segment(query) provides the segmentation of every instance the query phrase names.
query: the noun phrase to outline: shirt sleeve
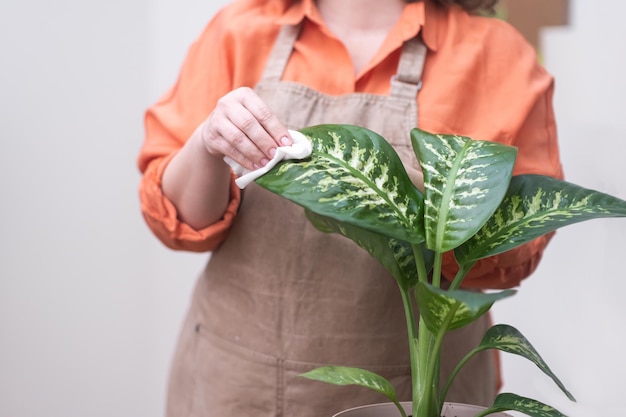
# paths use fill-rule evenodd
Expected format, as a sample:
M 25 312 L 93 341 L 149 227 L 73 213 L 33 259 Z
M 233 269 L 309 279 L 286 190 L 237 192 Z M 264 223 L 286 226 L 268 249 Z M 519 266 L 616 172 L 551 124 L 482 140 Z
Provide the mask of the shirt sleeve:
M 532 174 L 538 174 L 563 179 L 563 172 L 558 149 L 556 126 L 552 103 L 554 83 L 550 82 L 544 93 L 539 96 L 511 144 L 518 147 L 518 155 L 513 175 Z M 479 260 L 464 280 L 463 287 L 469 288 L 496 289 L 510 288 L 518 285 L 535 271 L 549 242 L 553 236 L 552 232 L 502 254 Z M 458 271 L 458 265 L 455 260 L 453 253 L 446 253 L 443 258 L 442 271 L 443 275 L 452 280 Z
M 165 157 L 152 160 L 147 167 L 143 175 L 139 190 L 142 213 L 147 224 L 151 230 L 163 244 L 172 249 L 196 252 L 214 251 L 226 238 L 229 230 L 235 219 L 241 198 L 241 193 L 234 181 L 235 175 L 231 175 L 230 201 L 221 220 L 201 230 L 196 230 L 179 220 L 175 206 L 162 194 L 161 181 L 163 171 L 174 153 Z
M 167 247 L 178 250 L 198 251 L 210 251 L 216 249 L 225 238 L 236 216 L 241 196 L 232 177 L 231 184 L 230 202 L 221 220 L 201 230 L 196 230 L 178 220 L 176 208 L 163 194 L 161 188 L 162 175 L 168 163 L 184 144 L 198 126 L 205 120 L 222 96 L 232 89 L 232 78 L 228 70 L 233 60 L 229 53 L 228 37 L 224 35 L 223 24 L 224 16 L 219 12 L 189 49 L 176 83 L 169 91 L 147 110 L 145 117 L 145 138 L 138 157 L 138 166 L 142 176 L 139 188 L 139 194 L 142 212 L 147 224 L 152 231 Z

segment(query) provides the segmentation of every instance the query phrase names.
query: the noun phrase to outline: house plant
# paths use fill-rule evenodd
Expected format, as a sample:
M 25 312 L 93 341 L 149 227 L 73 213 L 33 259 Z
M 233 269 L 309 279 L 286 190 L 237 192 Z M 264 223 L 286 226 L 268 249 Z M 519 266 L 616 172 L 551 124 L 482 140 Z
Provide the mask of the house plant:
M 481 293 L 465 291 L 460 288 L 464 278 L 478 260 L 504 252 L 565 225 L 600 217 L 626 217 L 626 201 L 563 181 L 539 175 L 512 176 L 517 151 L 514 147 L 452 135 L 436 135 L 415 128 L 411 133 L 412 145 L 424 175 L 424 193 L 413 185 L 395 151 L 384 138 L 367 129 L 349 125 L 319 125 L 300 130 L 312 141 L 313 153 L 309 158 L 297 161 L 285 161 L 257 180 L 258 184 L 304 207 L 309 221 L 321 231 L 343 234 L 367 251 L 385 266 L 397 281 L 406 317 L 412 376 L 412 417 L 440 417 L 448 388 L 456 374 L 471 356 L 482 350 L 493 349 L 520 355 L 534 362 L 570 399 L 575 400 L 519 330 L 507 325 L 497 325 L 488 330 L 479 346 L 458 364 L 448 381 L 439 382 L 440 345 L 446 332 L 463 326 L 475 320 L 490 309 L 494 302 L 514 294 L 515 290 Z M 403 417 L 406 413 L 389 382 L 366 370 L 330 365 L 306 373 L 305 377 L 339 385 L 354 384 L 369 387 L 385 395 L 395 404 Z M 531 416 L 562 416 L 561 412 L 536 400 L 506 393 L 499 395 L 492 406 L 478 413 L 477 417 L 508 410 L 515 410 Z M 441 276 L 442 254 L 453 250 L 460 270 L 447 289 L 443 289 Z M 418 314 L 414 311 L 413 296 L 420 308 Z

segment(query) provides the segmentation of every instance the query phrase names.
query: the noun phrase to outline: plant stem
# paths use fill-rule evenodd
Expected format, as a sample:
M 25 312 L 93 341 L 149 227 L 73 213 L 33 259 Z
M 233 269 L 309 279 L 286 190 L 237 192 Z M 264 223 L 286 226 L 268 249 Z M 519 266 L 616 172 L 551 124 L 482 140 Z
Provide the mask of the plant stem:
M 418 382 L 418 377 L 419 373 L 418 364 L 416 359 L 419 354 L 419 350 L 417 334 L 417 326 L 416 326 L 414 310 L 412 300 L 410 294 L 410 290 L 402 288 L 400 288 L 404 309 L 407 325 L 407 329 L 409 345 L 409 349 L 411 368 L 411 372 L 412 386 L 415 387 Z
M 438 288 L 440 288 L 441 282 L 441 277 L 442 257 L 442 253 L 437 252 L 435 256 L 433 268 L 432 281 L 432 285 Z
M 421 245 L 417 244 L 413 244 L 411 245 L 416 265 L 417 272 L 418 274 L 418 278 L 419 282 L 423 282 L 424 283 L 428 282 L 428 271 L 426 271 L 425 264 L 424 256 L 423 254 Z
M 484 349 L 475 348 L 466 355 L 456 366 L 452 372 L 447 380 L 445 385 L 442 391 L 442 398 L 446 398 L 449 389 L 452 383 L 456 376 L 469 359 L 477 353 Z
M 474 261 L 468 264 L 461 265 L 460 268 L 451 284 L 449 289 L 451 290 L 455 290 L 459 288 L 464 279 L 468 272 L 472 269 L 476 262 L 477 261 Z
M 409 332 L 409 343 L 413 389 L 412 396 L 412 417 L 418 417 L 418 410 L 423 399 L 424 383 L 426 382 L 424 370 L 424 365 L 428 356 L 428 351 L 431 344 L 432 335 L 425 326 L 420 318 L 419 326 L 416 327 L 415 315 L 409 289 L 407 291 L 401 290 L 405 307 L 405 314 L 407 314 L 407 328 Z M 412 245 L 413 252 L 417 270 L 419 282 L 428 283 L 428 271 L 426 271 L 425 262 L 421 245 Z
M 428 368 L 429 358 L 432 357 L 434 336 L 428 329 L 423 319 L 420 317 L 418 332 L 418 357 L 417 361 L 418 367 L 417 378 L 415 379 L 413 397 L 413 417 L 430 417 L 432 408 L 427 406 L 433 402 L 428 396 L 431 391 L 430 389 L 431 381 L 428 377 Z
M 401 415 L 401 417 L 407 417 L 406 413 L 404 409 L 401 404 L 397 401 L 394 401 L 394 403 L 398 409 Z
M 434 381 L 438 380 L 435 376 L 435 372 L 439 371 L 438 361 L 439 357 L 438 351 L 440 351 L 444 337 L 448 329 L 450 323 L 454 317 L 456 312 L 460 305 L 461 304 L 457 302 L 451 309 L 437 334 L 434 339 L 432 347 L 427 364 L 426 381 Z M 425 388 L 424 397 L 429 398 L 434 395 L 433 389 L 434 391 L 438 388 L 429 383 Z M 441 410 L 442 400 L 438 396 L 435 398 L 437 410 L 439 413 Z
M 483 411 L 482 411 L 474 417 L 485 417 L 485 416 L 499 412 L 504 412 L 509 410 L 505 409 L 498 409 L 490 408 Z

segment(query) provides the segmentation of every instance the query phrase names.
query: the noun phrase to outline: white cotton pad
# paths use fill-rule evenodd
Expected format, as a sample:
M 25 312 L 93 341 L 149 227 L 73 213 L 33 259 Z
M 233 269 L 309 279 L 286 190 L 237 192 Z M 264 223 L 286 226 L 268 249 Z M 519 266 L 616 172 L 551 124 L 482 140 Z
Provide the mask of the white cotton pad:
M 229 157 L 224 157 L 224 161 L 229 165 L 235 174 L 240 176 L 236 180 L 236 184 L 242 189 L 259 177 L 267 172 L 271 169 L 279 162 L 286 159 L 302 159 L 311 155 L 312 151 L 312 145 L 306 136 L 299 132 L 294 130 L 288 130 L 289 134 L 294 143 L 289 146 L 278 147 L 273 158 L 263 167 L 253 171 L 246 169 Z

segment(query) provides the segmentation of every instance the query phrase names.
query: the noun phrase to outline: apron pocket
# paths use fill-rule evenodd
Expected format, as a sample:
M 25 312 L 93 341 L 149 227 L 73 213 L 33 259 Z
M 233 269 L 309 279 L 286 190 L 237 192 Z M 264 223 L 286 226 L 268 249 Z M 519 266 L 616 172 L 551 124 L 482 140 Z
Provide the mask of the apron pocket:
M 283 385 L 284 389 L 283 400 L 284 416 L 313 417 L 329 417 L 340 411 L 356 406 L 389 401 L 386 397 L 368 388 L 356 386 L 337 386 L 307 379 L 299 376 L 301 374 L 322 365 L 293 361 L 285 361 L 284 366 Z M 389 380 L 395 388 L 400 400 L 410 400 L 411 385 L 410 366 L 371 367 L 365 367 L 369 370 L 383 376 Z
M 195 328 L 196 346 L 193 364 L 194 381 L 192 407 L 189 417 L 225 416 L 277 417 L 277 392 L 278 358 L 251 351 L 234 343 L 221 338 L 211 333 L 199 323 Z

